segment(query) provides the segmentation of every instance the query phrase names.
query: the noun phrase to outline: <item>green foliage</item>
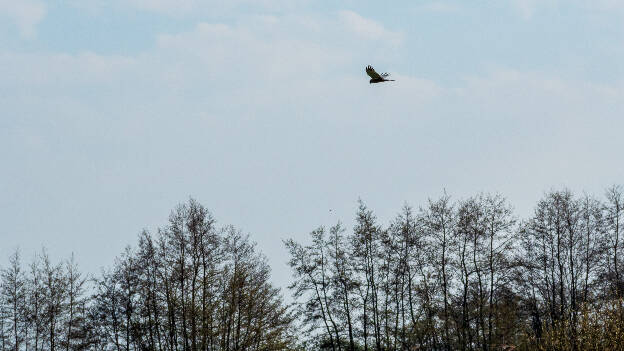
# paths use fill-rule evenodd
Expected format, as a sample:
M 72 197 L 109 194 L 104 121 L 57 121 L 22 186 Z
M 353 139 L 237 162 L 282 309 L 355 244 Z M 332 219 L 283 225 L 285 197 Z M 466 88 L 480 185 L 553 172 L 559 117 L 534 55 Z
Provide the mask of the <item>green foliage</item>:
M 613 299 L 583 306 L 578 314 L 578 321 L 575 325 L 568 320 L 563 320 L 545 328 L 541 337 L 537 339 L 536 335 L 525 334 L 519 346 L 519 350 L 550 350 L 555 351 L 562 350 L 586 350 L 590 351 L 611 350 L 624 350 L 624 299 Z

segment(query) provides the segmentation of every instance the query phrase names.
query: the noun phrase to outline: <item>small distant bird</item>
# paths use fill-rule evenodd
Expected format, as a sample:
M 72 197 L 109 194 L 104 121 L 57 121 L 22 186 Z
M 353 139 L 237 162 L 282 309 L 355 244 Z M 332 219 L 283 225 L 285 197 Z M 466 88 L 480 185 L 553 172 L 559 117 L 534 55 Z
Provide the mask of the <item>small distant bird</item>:
M 366 67 L 366 71 L 367 75 L 371 77 L 370 81 L 369 82 L 370 84 L 375 83 L 379 83 L 387 81 L 395 81 L 387 78 L 390 75 L 387 73 L 382 73 L 381 75 L 376 72 L 373 67 L 369 65 L 369 66 Z

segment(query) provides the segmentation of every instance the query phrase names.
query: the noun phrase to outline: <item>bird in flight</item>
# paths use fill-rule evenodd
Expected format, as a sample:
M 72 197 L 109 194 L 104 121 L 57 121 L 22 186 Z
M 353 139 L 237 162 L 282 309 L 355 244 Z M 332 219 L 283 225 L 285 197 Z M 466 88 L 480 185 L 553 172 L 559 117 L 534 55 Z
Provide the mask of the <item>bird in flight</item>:
M 376 72 L 373 67 L 369 65 L 369 66 L 366 67 L 366 71 L 367 75 L 371 77 L 370 81 L 369 82 L 370 84 L 375 83 L 379 83 L 387 81 L 395 81 L 391 79 L 387 79 L 388 76 L 389 78 L 389 73 L 382 73 L 381 75 Z

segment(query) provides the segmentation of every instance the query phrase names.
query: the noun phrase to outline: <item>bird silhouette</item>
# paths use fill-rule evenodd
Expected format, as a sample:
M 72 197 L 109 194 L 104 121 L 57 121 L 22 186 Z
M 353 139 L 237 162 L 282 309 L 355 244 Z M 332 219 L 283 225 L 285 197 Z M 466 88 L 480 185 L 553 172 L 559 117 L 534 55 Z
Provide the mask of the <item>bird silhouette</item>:
M 389 78 L 389 73 L 384 73 L 380 74 L 376 72 L 372 66 L 368 65 L 366 68 L 366 71 L 367 75 L 371 77 L 369 84 L 375 83 L 379 83 L 389 81 L 395 81 L 392 79 L 387 79 L 388 76 Z

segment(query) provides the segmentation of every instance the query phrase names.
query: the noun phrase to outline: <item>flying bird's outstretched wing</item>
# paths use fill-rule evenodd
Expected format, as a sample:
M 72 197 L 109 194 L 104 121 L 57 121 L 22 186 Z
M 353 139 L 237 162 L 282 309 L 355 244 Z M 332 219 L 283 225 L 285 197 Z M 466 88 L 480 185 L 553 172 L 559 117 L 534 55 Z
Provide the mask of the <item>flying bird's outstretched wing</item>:
M 395 81 L 391 79 L 386 79 L 390 76 L 389 75 L 388 73 L 384 73 L 380 74 L 375 71 L 372 66 L 370 66 L 370 65 L 366 67 L 366 72 L 371 78 L 372 79 L 368 82 L 371 83 L 379 83 L 389 81 Z
M 382 75 L 380 75 L 374 70 L 372 66 L 371 67 L 370 65 L 366 67 L 366 71 L 367 75 L 371 77 L 373 79 L 379 79 L 379 80 L 383 79 Z M 387 74 L 386 75 L 387 77 Z

